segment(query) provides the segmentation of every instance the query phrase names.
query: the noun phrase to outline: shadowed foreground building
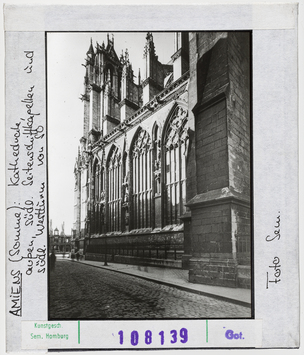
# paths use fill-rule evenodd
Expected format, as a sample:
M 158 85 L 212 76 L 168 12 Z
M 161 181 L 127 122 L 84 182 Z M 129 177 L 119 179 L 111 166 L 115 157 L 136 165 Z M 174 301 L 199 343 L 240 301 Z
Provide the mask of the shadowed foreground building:
M 144 54 L 145 65 L 136 84 L 128 51 L 118 57 L 114 47 L 114 38 L 107 38 L 107 43 L 93 47 L 92 41 L 86 56 L 83 100 L 84 106 L 83 134 L 74 172 L 75 176 L 74 235 L 77 249 L 83 249 L 86 259 L 107 261 L 133 264 L 181 267 L 189 269 L 189 280 L 193 282 L 234 287 L 251 287 L 250 255 L 251 247 L 250 160 L 250 32 L 183 32 L 175 34 L 175 50 L 168 65 L 159 62 L 152 34 L 147 33 Z

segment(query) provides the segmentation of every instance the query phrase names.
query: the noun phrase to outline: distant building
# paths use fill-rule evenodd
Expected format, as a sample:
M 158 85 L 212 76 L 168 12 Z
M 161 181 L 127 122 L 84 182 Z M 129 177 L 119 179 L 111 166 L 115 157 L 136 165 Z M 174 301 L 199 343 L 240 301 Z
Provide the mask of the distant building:
M 251 238 L 250 131 L 251 121 L 250 90 L 251 86 L 250 69 L 250 32 L 177 32 L 175 36 L 175 49 L 170 62 L 164 65 L 158 59 L 152 33 L 146 34 L 146 43 L 143 49 L 145 65 L 136 83 L 128 51 L 118 57 L 114 47 L 114 38 L 107 38 L 107 43 L 93 47 L 92 41 L 86 54 L 83 101 L 84 108 L 83 135 L 74 170 L 75 180 L 74 233 L 78 249 L 83 249 L 86 259 L 104 260 L 106 254 L 108 261 L 136 264 L 171 266 L 189 269 L 189 280 L 193 282 L 234 287 L 251 287 Z
M 72 248 L 72 236 L 68 235 L 65 234 L 63 224 L 62 226 L 62 230 L 60 234 L 59 235 L 59 231 L 57 227 L 53 230 L 50 223 L 49 244 L 49 248 L 50 252 L 54 251 L 56 253 L 70 253 Z

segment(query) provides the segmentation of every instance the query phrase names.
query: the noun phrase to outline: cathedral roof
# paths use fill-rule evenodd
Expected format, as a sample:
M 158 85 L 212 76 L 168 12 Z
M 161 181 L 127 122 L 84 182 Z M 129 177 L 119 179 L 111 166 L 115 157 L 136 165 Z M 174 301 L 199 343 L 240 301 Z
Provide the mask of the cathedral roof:
M 117 64 L 121 62 L 120 61 L 118 57 L 114 48 L 114 37 L 113 35 L 112 40 L 109 39 L 109 35 L 107 35 L 107 46 L 105 46 L 104 41 L 101 46 L 97 41 L 96 53 L 103 53 L 110 59 L 117 63 Z

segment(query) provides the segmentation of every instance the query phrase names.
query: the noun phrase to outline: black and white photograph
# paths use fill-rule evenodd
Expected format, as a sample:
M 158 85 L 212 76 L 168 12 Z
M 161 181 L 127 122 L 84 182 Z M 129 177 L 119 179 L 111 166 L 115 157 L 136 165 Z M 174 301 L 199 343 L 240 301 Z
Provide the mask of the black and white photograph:
M 48 223 L 48 320 L 217 319 L 249 319 L 253 317 L 252 218 L 252 84 L 251 31 L 177 32 L 46 32 L 48 199 L 49 216 Z
M 5 137 L 2 151 L 4 155 L 5 216 L 3 236 L 5 275 L 5 328 L 2 344 L 10 354 L 26 351 L 57 352 L 159 351 L 187 353 L 191 351 L 230 352 L 239 349 L 283 349 L 300 351 L 300 272 L 301 268 L 299 228 L 299 139 L 301 110 L 299 64 L 302 59 L 299 14 L 300 4 L 288 0 L 281 4 L 260 3 L 254 0 L 244 0 L 244 4 L 215 2 L 211 4 L 95 5 L 45 5 L 4 4 L 3 13 L 5 72 Z

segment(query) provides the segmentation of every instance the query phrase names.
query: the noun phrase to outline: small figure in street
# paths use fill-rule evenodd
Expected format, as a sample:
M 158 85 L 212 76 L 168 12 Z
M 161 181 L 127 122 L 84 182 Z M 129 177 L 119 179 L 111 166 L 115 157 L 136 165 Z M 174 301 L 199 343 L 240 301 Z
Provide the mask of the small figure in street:
M 80 258 L 80 254 L 78 250 L 76 253 L 76 258 L 78 262 Z
M 63 252 L 62 257 L 65 258 L 65 252 Z
M 50 256 L 50 270 L 53 271 L 55 267 L 56 257 L 55 252 L 54 254 L 54 250 L 53 250 Z

